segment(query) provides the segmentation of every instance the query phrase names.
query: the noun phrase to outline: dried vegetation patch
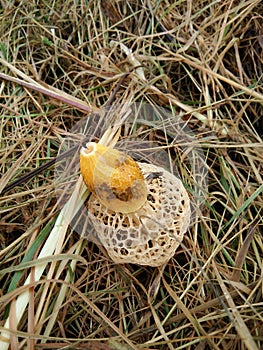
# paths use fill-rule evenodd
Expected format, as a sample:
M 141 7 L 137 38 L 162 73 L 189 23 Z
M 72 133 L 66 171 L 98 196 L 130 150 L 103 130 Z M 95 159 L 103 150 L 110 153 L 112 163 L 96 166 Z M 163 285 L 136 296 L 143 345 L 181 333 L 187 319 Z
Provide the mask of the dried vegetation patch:
M 27 343 L 29 349 L 61 348 L 88 349 L 260 349 L 263 345 L 263 268 L 262 214 L 263 204 L 263 87 L 262 83 L 263 51 L 263 4 L 260 0 L 228 1 L 58 1 L 2 1 L 0 5 L 0 187 L 1 191 L 0 218 L 0 327 L 4 327 L 6 318 L 10 312 L 11 349 L 22 348 Z M 45 258 L 46 268 L 39 281 L 31 280 L 29 305 L 17 326 L 14 314 L 14 300 L 24 292 L 23 284 L 29 272 L 34 272 L 37 254 L 48 236 L 60 209 L 59 200 L 55 195 L 54 166 L 41 167 L 57 156 L 62 139 L 69 136 L 75 124 L 91 112 L 112 103 L 121 105 L 133 101 L 164 107 L 181 117 L 196 134 L 204 152 L 208 173 L 208 191 L 201 215 L 188 231 L 181 247 L 163 268 L 113 264 L 101 246 L 83 240 L 70 228 L 55 255 Z M 155 141 L 176 158 L 176 152 L 166 134 L 148 124 L 148 128 L 132 130 L 137 138 L 143 130 L 144 139 Z M 178 164 L 185 184 L 189 174 L 183 171 L 183 164 Z M 122 138 L 129 138 L 132 131 L 123 129 Z M 21 177 L 35 171 L 34 176 L 20 181 Z M 16 187 L 5 187 L 17 180 Z

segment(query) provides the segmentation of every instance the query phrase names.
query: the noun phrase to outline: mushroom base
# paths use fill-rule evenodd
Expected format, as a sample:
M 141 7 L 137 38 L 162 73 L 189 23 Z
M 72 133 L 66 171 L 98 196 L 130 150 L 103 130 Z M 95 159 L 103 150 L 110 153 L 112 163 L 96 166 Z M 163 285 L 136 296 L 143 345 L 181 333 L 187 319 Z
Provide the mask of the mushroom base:
M 147 188 L 147 200 L 141 208 L 134 212 L 125 214 L 118 212 L 114 212 L 102 204 L 94 193 L 92 194 L 88 202 L 88 207 L 89 217 L 94 227 L 98 237 L 101 243 L 106 249 L 110 258 L 116 263 L 132 263 L 141 265 L 160 266 L 166 263 L 174 254 L 181 242 L 190 222 L 190 216 L 191 214 L 189 197 L 180 179 L 164 169 L 155 165 L 143 163 L 138 163 L 144 176 Z

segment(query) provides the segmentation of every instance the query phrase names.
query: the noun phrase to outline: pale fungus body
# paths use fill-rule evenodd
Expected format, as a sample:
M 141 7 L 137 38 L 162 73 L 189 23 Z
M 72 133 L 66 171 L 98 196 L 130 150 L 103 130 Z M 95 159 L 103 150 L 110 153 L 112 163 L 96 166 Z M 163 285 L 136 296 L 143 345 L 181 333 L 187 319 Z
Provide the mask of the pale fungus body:
M 101 243 L 106 249 L 110 258 L 116 263 L 130 263 L 153 266 L 159 266 L 165 264 L 174 254 L 181 242 L 184 234 L 189 226 L 191 213 L 189 197 L 180 179 L 164 169 L 155 165 L 143 163 L 137 163 L 129 157 L 129 165 L 131 159 L 138 167 L 140 171 L 137 175 L 141 181 L 141 173 L 143 178 L 143 183 L 145 187 L 146 198 L 140 202 L 138 209 L 128 212 L 124 212 L 120 210 L 114 210 L 108 205 L 107 200 L 102 200 L 94 191 L 89 199 L 87 205 L 89 218 L 93 225 L 97 235 Z M 87 170 L 86 165 L 81 163 L 81 170 L 84 180 L 89 188 L 92 190 L 92 184 L 89 185 L 83 172 Z M 121 152 L 117 151 L 120 155 L 127 156 Z M 94 173 L 97 171 L 95 165 Z M 121 174 L 126 174 L 123 170 Z M 136 181 L 133 177 L 131 181 Z

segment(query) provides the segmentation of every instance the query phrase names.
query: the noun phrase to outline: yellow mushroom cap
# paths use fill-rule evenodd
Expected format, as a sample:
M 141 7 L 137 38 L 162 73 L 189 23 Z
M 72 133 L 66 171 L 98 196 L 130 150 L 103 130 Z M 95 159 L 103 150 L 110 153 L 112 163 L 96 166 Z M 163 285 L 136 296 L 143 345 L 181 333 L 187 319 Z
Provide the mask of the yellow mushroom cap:
M 88 142 L 85 147 L 82 147 L 80 154 L 80 169 L 85 183 L 90 191 L 94 192 L 102 204 L 103 204 L 112 211 L 125 213 L 134 212 L 145 204 L 147 197 L 147 188 L 144 179 L 144 177 L 138 165 L 131 157 L 120 151 L 92 142 Z

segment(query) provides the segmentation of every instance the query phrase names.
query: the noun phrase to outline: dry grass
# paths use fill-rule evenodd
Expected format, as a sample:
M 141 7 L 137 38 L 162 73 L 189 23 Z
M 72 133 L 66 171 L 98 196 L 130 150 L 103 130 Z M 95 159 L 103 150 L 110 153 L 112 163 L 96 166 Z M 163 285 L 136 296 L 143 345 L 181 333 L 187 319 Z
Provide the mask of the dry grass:
M 86 116 L 85 110 L 96 110 L 110 102 L 121 105 L 127 102 L 145 102 L 153 106 L 163 106 L 181 117 L 196 134 L 203 150 L 208 168 L 208 192 L 202 214 L 189 230 L 181 248 L 163 269 L 126 265 L 116 265 L 107 258 L 102 247 L 82 239 L 72 230 L 66 235 L 58 255 L 45 259 L 48 264 L 40 280 L 31 282 L 29 305 L 17 326 L 11 301 L 24 291 L 23 283 L 29 272 L 35 269 L 37 253 L 50 232 L 60 208 L 55 194 L 54 167 L 50 167 L 2 195 L 0 211 L 0 257 L 0 326 L 4 327 L 4 322 L 10 310 L 11 350 L 21 348 L 36 349 L 93 349 L 263 349 L 262 263 L 263 259 L 262 225 L 263 189 L 263 106 L 262 72 L 263 62 L 263 3 L 255 0 L 233 1 L 115 1 L 10 1 L 0 0 L 0 137 L 1 143 L 0 166 L 1 172 L 0 189 L 57 156 L 62 139 L 71 136 L 70 132 L 74 125 Z M 152 125 L 137 130 L 137 137 L 143 131 L 144 139 L 156 141 L 168 151 L 170 139 Z M 35 80 L 45 86 L 46 90 L 38 91 L 11 79 L 16 77 L 33 84 Z M 127 56 L 120 43 L 133 50 L 135 61 Z M 67 292 L 60 306 L 57 302 L 63 287 Z M 122 137 L 127 140 L 132 130 L 123 130 Z M 117 90 L 113 93 L 124 73 L 128 73 Z M 182 175 L 187 184 L 187 171 Z M 176 160 L 176 154 L 171 151 L 170 155 Z M 82 106 L 77 99 L 84 101 Z

